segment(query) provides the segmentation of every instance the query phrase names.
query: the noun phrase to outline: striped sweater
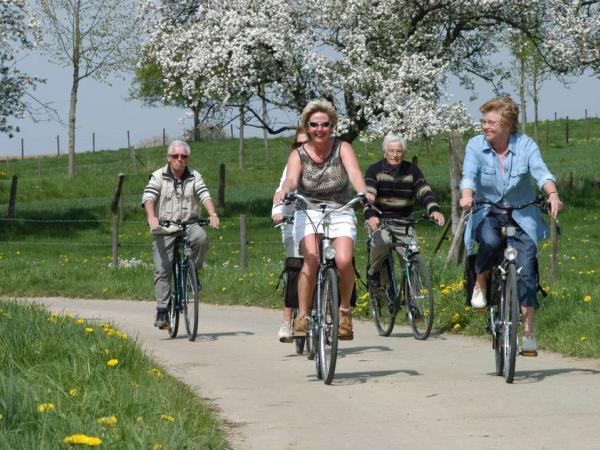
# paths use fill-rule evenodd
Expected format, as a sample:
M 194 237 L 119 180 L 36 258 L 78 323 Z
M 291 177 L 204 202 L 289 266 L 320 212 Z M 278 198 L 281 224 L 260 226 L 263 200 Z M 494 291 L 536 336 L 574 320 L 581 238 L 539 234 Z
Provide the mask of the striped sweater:
M 402 161 L 400 165 L 393 167 L 386 160 L 382 159 L 368 168 L 365 177 L 367 191 L 375 195 L 376 199 L 374 204 L 383 214 L 383 218 L 395 218 L 406 217 L 411 214 L 416 200 L 430 213 L 441 210 L 436 202 L 436 198 L 418 166 L 407 161 Z M 365 213 L 367 218 L 378 214 L 372 209 L 367 209 Z

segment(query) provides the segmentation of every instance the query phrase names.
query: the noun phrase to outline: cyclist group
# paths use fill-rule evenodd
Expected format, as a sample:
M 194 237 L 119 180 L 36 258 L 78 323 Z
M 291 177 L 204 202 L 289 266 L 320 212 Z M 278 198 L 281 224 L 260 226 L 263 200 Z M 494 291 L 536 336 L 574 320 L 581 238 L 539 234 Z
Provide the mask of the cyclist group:
M 381 264 L 393 244 L 406 239 L 412 228 L 382 226 L 382 220 L 409 217 L 416 200 L 426 209 L 431 220 L 441 226 L 446 221 L 431 189 L 418 166 L 405 160 L 406 144 L 402 136 L 390 134 L 383 140 L 383 159 L 370 166 L 363 176 L 351 145 L 334 137 L 338 115 L 332 104 L 324 100 L 313 100 L 304 108 L 280 184 L 273 198 L 272 219 L 281 223 L 285 216 L 294 215 L 293 221 L 282 225 L 282 236 L 288 257 L 302 257 L 298 278 L 298 314 L 292 324 L 292 309 L 286 306 L 278 335 L 280 341 L 289 342 L 291 338 L 306 335 L 319 265 L 319 237 L 323 230 L 312 227 L 320 222 L 323 212 L 318 210 L 300 210 L 284 204 L 288 194 L 295 192 L 314 203 L 336 209 L 346 204 L 351 197 L 349 187 L 366 196 L 365 218 L 370 232 L 370 266 L 367 274 L 370 288 L 378 288 Z M 518 132 L 518 107 L 512 99 L 504 96 L 482 104 L 482 133 L 468 141 L 464 162 L 460 206 L 467 211 L 480 202 L 488 202 L 471 214 L 465 234 L 465 243 L 469 252 L 473 251 L 473 238 L 479 245 L 475 266 L 477 277 L 471 300 L 474 311 L 486 308 L 486 287 L 490 269 L 502 256 L 501 226 L 506 222 L 505 209 L 493 205 L 512 205 L 533 200 L 535 196 L 530 177 L 546 195 L 554 218 L 562 207 L 557 191 L 555 178 L 549 171 L 534 140 Z M 173 141 L 167 151 L 168 164 L 152 174 L 141 200 L 153 235 L 155 297 L 157 302 L 156 326 L 163 329 L 166 325 L 175 230 L 159 226 L 161 221 L 185 221 L 196 216 L 201 202 L 208 212 L 211 226 L 218 227 L 219 220 L 209 193 L 199 173 L 187 167 L 191 149 L 184 141 Z M 518 252 L 518 264 L 521 268 L 518 289 L 524 326 L 522 347 L 530 354 L 537 354 L 532 322 L 537 304 L 536 258 L 537 242 L 545 237 L 547 229 L 538 209 L 532 205 L 515 212 L 513 217 L 518 226 L 513 240 Z M 353 340 L 351 301 L 355 279 L 353 254 L 357 232 L 357 220 L 353 209 L 342 209 L 331 214 L 328 230 L 335 252 L 335 264 L 339 273 L 339 340 Z M 208 244 L 205 232 L 197 226 L 188 228 L 196 269 L 201 267 Z

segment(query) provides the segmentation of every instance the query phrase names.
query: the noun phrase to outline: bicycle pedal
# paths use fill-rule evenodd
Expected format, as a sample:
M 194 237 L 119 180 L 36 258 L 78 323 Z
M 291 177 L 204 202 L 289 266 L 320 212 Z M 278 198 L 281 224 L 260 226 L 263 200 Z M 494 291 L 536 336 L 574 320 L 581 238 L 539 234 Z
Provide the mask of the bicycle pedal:
M 293 342 L 293 338 L 287 338 L 283 337 L 278 339 L 282 343 L 291 343 Z
M 521 356 L 528 357 L 537 357 L 538 355 L 537 351 L 521 351 L 520 354 Z
M 338 340 L 347 341 L 353 340 L 353 338 L 354 338 L 353 333 L 346 336 L 339 336 L 338 334 Z

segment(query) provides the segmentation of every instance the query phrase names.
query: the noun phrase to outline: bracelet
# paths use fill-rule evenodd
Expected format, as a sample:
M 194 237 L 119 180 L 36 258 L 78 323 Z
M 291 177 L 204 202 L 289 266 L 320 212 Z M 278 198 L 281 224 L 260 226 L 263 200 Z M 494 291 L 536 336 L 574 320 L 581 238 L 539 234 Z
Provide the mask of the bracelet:
M 555 194 L 556 194 L 558 198 L 558 194 L 557 191 L 552 191 L 548 193 L 547 192 L 547 197 L 550 197 L 550 195 Z

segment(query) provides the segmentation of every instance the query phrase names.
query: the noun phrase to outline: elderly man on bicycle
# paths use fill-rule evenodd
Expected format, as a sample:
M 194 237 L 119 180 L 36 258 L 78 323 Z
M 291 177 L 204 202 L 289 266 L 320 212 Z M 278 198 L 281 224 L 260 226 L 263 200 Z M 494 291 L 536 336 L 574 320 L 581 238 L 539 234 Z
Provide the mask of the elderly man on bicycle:
M 172 260 L 178 226 L 161 227 L 160 221 L 188 221 L 196 217 L 201 202 L 208 212 L 210 225 L 215 228 L 219 226 L 219 219 L 209 192 L 200 173 L 187 167 L 191 152 L 189 145 L 182 140 L 175 140 L 168 146 L 167 157 L 168 164 L 152 173 L 143 194 L 142 205 L 145 209 L 149 226 L 153 234 L 154 284 L 155 298 L 157 302 L 157 312 L 154 325 L 160 329 L 167 327 L 168 319 L 167 309 L 170 296 L 170 283 L 172 276 Z M 208 248 L 208 239 L 206 233 L 199 224 L 194 224 L 186 228 L 192 249 L 192 257 L 198 269 L 202 267 L 204 256 Z
M 406 149 L 405 141 L 401 136 L 389 134 L 385 137 L 383 142 L 384 158 L 368 168 L 365 175 L 367 191 L 375 196 L 374 205 L 382 214 L 371 208 L 366 208 L 365 213 L 369 227 L 373 232 L 371 237 L 370 252 L 371 264 L 367 273 L 370 286 L 376 289 L 380 285 L 379 271 L 393 241 L 401 241 L 406 235 L 407 227 L 394 225 L 384 228 L 380 228 L 381 218 L 394 219 L 408 217 L 412 212 L 415 199 L 419 201 L 428 212 L 429 216 L 440 226 L 444 224 L 445 220 L 436 201 L 435 196 L 418 166 L 403 159 Z M 414 228 L 408 231 L 414 233 Z

